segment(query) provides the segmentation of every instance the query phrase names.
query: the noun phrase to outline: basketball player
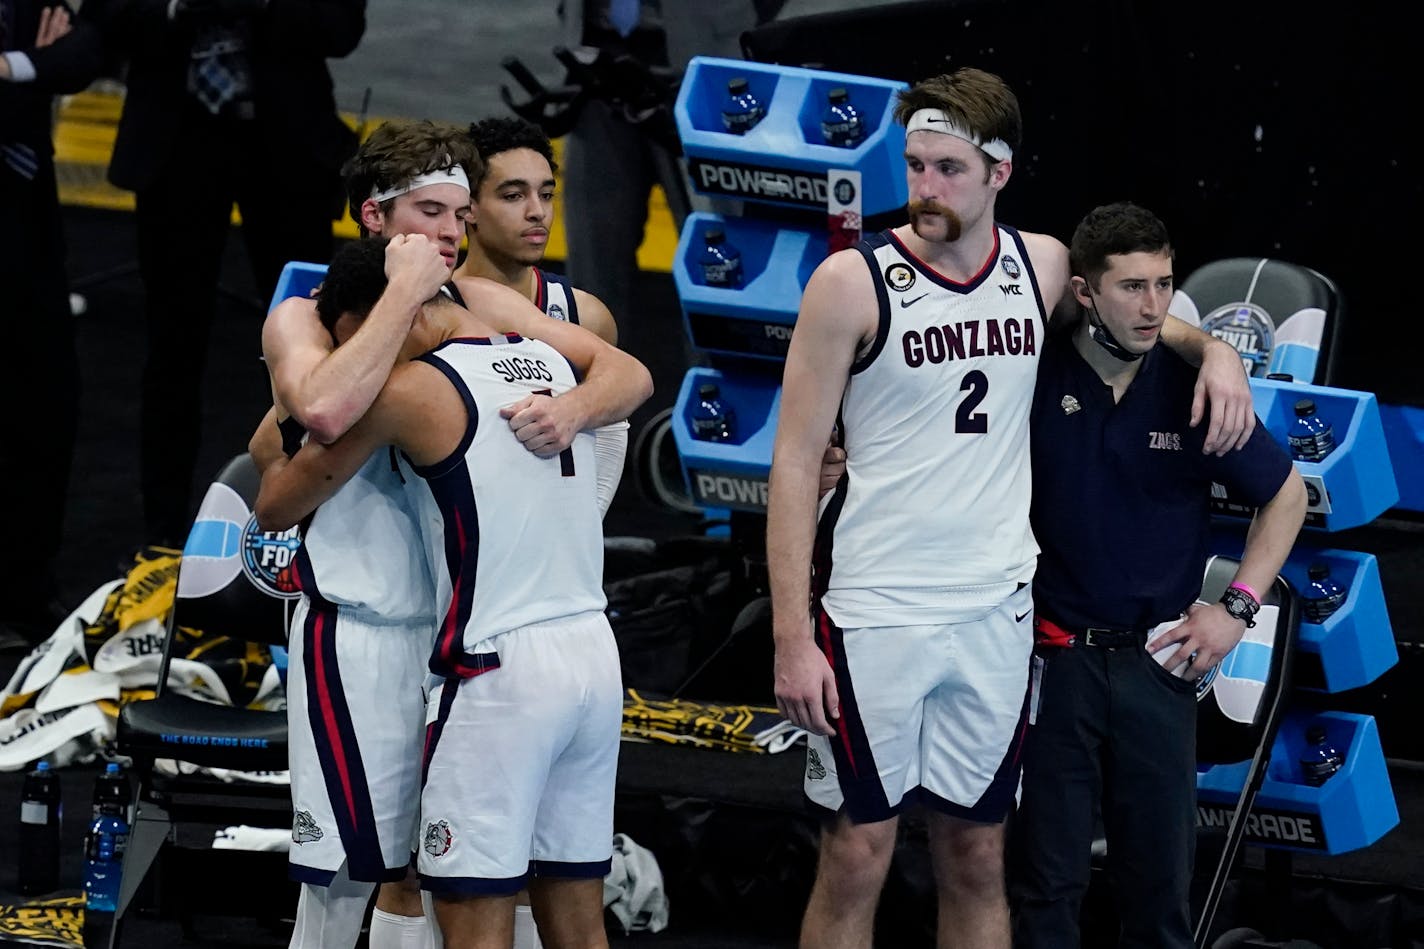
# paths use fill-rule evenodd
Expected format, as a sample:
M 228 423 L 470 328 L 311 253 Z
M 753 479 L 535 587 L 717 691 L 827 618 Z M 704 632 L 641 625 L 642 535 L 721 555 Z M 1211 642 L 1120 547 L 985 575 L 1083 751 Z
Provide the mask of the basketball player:
M 564 277 L 541 268 L 553 223 L 557 168 L 550 140 L 538 127 L 520 118 L 496 117 L 473 123 L 469 128 L 469 136 L 484 164 L 483 174 L 472 182 L 472 202 L 464 224 L 469 247 L 465 258 L 455 272 L 456 279 L 476 277 L 489 279 L 518 291 L 549 316 L 583 326 L 614 347 L 618 342 L 617 325 L 608 308 L 595 296 L 571 285 Z M 628 440 L 628 422 L 624 419 L 595 431 L 599 506 L 606 513 L 621 477 Z
M 499 334 L 441 295 L 422 308 L 411 335 L 423 346 L 441 342 L 428 332 L 455 313 L 462 322 L 458 337 L 414 361 L 398 365 L 367 415 L 329 447 L 309 443 L 288 462 L 274 465 L 265 476 L 255 512 L 264 528 L 282 528 L 307 515 L 364 466 L 390 464 L 383 446 L 394 445 L 435 579 L 441 623 L 431 649 L 419 862 L 423 885 L 435 893 L 437 914 L 447 947 L 510 947 L 516 894 L 528 884 L 540 933 L 550 946 L 603 946 L 602 879 L 610 869 L 613 795 L 623 698 L 615 643 L 603 612 L 602 539 L 593 473 L 592 435 L 579 435 L 571 446 L 546 459 L 527 451 L 495 419 L 533 392 L 566 392 L 587 364 L 591 348 L 556 351 L 541 342 Z M 350 323 L 370 309 L 379 294 L 381 263 L 369 248 L 351 244 L 334 259 L 319 303 L 328 322 L 339 307 L 341 323 Z
M 799 938 L 806 949 L 871 946 L 874 913 L 896 840 L 897 814 L 912 803 L 925 804 L 938 896 L 938 945 L 1008 947 L 1009 927 L 1003 880 L 1003 819 L 1014 798 L 1028 684 L 1035 543 L 1029 524 L 1028 416 L 1046 320 L 1064 300 L 1068 276 L 1066 248 L 1057 240 L 995 223 L 995 199 L 1010 177 L 1022 126 L 1017 100 L 998 77 L 967 67 L 901 92 L 895 118 L 905 125 L 910 222 L 827 258 L 808 281 L 786 364 L 770 484 L 768 542 L 775 639 L 775 691 L 781 712 L 809 733 L 806 796 L 825 813 L 818 869 Z M 1203 366 L 1192 410 L 1195 425 L 1207 394 L 1213 411 L 1205 448 L 1223 452 L 1243 438 L 1252 403 L 1239 359 L 1229 346 L 1169 319 L 1163 340 Z M 839 425 L 847 455 L 847 473 L 816 511 L 820 463 L 833 424 Z
M 1055 321 L 1040 362 L 1032 415 L 1033 488 L 1031 522 L 1041 548 L 1034 580 L 1036 677 L 1041 683 L 1037 713 L 1025 743 L 1022 800 L 1013 831 L 1016 944 L 1032 949 L 1080 947 L 1079 917 L 1091 870 L 1091 846 L 1101 810 L 1122 945 L 1190 949 L 1194 945 L 1189 900 L 1195 838 L 1197 681 L 1240 641 L 1289 552 L 1305 519 L 1306 489 L 1283 447 L 1259 424 L 1243 449 L 1219 457 L 1199 451 L 1200 431 L 1187 428 L 1185 406 L 1194 371 L 1179 357 L 1160 346 L 1157 332 L 1173 292 L 1173 252 L 1164 223 L 1143 208 L 1123 203 L 1094 208 L 1077 226 L 1070 247 L 1075 299 L 1132 358 L 1125 359 L 1097 344 L 1086 319 Z M 1196 604 L 1209 547 L 1212 484 L 1226 485 L 1232 498 L 1257 507 L 1236 574 L 1220 603 Z
M 424 702 L 418 691 L 434 619 L 429 573 L 418 556 L 406 508 L 389 503 L 399 485 L 389 472 L 374 465 L 360 490 L 352 489 L 307 530 L 303 549 L 315 562 L 306 589 L 320 592 L 303 618 L 326 624 L 294 623 L 290 672 L 296 695 L 289 695 L 295 819 L 291 874 L 303 883 L 293 946 L 349 947 L 355 944 L 373 885 L 405 876 L 418 801 L 417 771 Z M 390 245 L 393 278 L 362 328 L 336 350 L 310 299 L 290 299 L 277 306 L 264 324 L 264 352 L 273 382 L 276 417 L 283 418 L 289 447 L 295 451 L 305 421 L 317 440 L 334 438 L 359 418 L 383 383 L 421 303 L 450 276 L 468 208 L 468 178 L 480 168 L 462 128 L 421 122 L 389 123 L 372 133 L 345 171 L 351 207 L 365 234 L 416 235 Z M 597 345 L 587 387 L 611 386 L 580 405 L 584 391 L 556 399 L 531 399 L 510 421 L 529 450 L 545 450 L 583 425 L 604 398 L 626 399 L 617 372 L 632 369 L 634 395 L 623 414 L 640 402 L 646 373 L 633 360 L 578 329 L 553 325 L 516 294 L 491 285 L 478 289 L 485 312 L 515 327 L 533 319 L 535 332 L 547 330 Z M 384 887 L 372 916 L 371 949 L 424 945 L 431 939 L 417 905 L 399 904 Z M 369 702 L 344 703 L 342 696 L 369 693 L 376 683 L 360 681 L 363 671 L 387 684 L 404 679 L 410 688 L 393 690 L 393 704 L 368 722 Z M 336 652 L 315 666 L 306 662 L 308 635 L 328 634 L 340 606 L 341 637 L 324 636 L 319 643 Z M 261 467 L 280 454 L 282 439 L 255 437 L 251 448 Z M 328 583 L 319 566 L 339 562 L 345 583 Z M 357 647 L 366 638 L 387 652 L 372 662 Z M 351 519 L 337 515 L 340 503 L 360 512 Z M 348 793 L 354 782 L 369 788 L 353 799 Z

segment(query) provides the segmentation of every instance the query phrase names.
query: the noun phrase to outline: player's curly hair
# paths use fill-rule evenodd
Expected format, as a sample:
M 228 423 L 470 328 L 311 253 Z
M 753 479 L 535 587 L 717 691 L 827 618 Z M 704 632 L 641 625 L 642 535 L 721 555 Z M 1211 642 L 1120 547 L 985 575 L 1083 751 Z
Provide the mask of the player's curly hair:
M 500 153 L 522 148 L 533 150 L 548 161 L 551 171 L 557 172 L 558 167 L 549 138 L 539 127 L 528 121 L 517 117 L 492 117 L 470 124 L 468 131 L 469 138 L 483 161 L 487 163 L 490 158 Z M 477 192 L 488 169 L 486 164 L 478 179 L 472 176 L 471 181 L 472 190 Z
M 941 110 L 957 123 L 986 142 L 998 138 L 1016 152 L 1020 149 L 1022 137 L 1022 117 L 1017 97 L 1000 76 L 972 67 L 963 67 L 952 72 L 927 79 L 899 92 L 894 112 L 895 120 L 905 126 L 916 111 L 927 108 Z M 984 153 L 983 157 L 989 166 L 996 164 L 996 160 Z
M 351 313 L 364 319 L 386 288 L 385 251 L 388 240 L 377 237 L 349 241 L 337 250 L 330 263 L 316 296 L 316 309 L 321 323 L 335 339 L 335 325 L 344 313 Z
M 374 192 L 398 186 L 419 175 L 458 163 L 463 167 L 470 181 L 474 182 L 484 175 L 483 164 L 466 130 L 457 125 L 426 120 L 412 121 L 398 120 L 384 123 L 371 132 L 342 170 L 350 213 L 359 226 L 361 219 L 360 207 Z M 390 213 L 394 198 L 381 203 L 383 213 Z
M 1154 213 L 1129 202 L 1117 202 L 1097 207 L 1087 213 L 1077 226 L 1071 240 L 1069 252 L 1071 274 L 1085 279 L 1094 291 L 1098 290 L 1101 277 L 1108 269 L 1108 256 L 1141 252 L 1156 253 L 1164 251 L 1172 258 L 1174 253 L 1166 226 Z

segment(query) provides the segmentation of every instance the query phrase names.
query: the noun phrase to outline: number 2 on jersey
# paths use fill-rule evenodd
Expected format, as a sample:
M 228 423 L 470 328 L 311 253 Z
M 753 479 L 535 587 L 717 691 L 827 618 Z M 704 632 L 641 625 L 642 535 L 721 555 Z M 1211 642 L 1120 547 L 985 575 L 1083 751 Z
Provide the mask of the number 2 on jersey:
M 955 432 L 981 434 L 987 432 L 987 414 L 975 411 L 987 396 L 988 379 L 985 373 L 979 370 L 973 370 L 966 373 L 960 386 L 961 390 L 968 393 L 956 411 Z

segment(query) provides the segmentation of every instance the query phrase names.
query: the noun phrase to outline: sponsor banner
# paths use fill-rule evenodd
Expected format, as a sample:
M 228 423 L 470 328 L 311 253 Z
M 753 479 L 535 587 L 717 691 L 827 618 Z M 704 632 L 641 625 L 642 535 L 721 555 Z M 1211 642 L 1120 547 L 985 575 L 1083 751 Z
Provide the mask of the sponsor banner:
M 1326 851 L 1326 837 L 1319 815 L 1307 813 L 1262 808 L 1258 802 L 1245 817 L 1243 840 L 1250 843 L 1276 845 L 1305 850 Z M 1205 829 L 1228 830 L 1236 806 L 1210 803 L 1199 803 L 1197 809 L 1197 827 Z
M 694 312 L 687 315 L 692 342 L 700 349 L 783 359 L 787 356 L 793 325 L 757 320 L 751 320 Z
M 693 157 L 689 159 L 689 176 L 699 192 L 734 197 L 777 201 L 821 210 L 828 207 L 830 190 L 825 174 L 755 166 L 732 162 Z
M 84 896 L 80 894 L 34 900 L 20 904 L 0 903 L 0 945 L 63 947 L 67 949 L 83 949 L 83 920 Z
M 768 478 L 688 469 L 688 475 L 694 502 L 702 506 L 734 509 L 758 512 L 765 512 L 767 506 Z

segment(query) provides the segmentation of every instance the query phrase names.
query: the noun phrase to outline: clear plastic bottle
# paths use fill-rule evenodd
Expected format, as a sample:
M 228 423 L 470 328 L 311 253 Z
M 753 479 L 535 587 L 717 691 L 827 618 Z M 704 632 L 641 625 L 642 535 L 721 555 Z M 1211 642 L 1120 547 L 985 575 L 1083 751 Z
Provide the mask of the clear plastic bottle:
M 1322 561 L 1315 561 L 1308 568 L 1309 583 L 1302 595 L 1302 611 L 1307 622 L 1318 624 L 1323 623 L 1344 604 L 1349 591 L 1333 578 L 1328 564 Z
M 702 383 L 698 390 L 698 401 L 692 412 L 692 433 L 695 438 L 708 441 L 732 441 L 735 436 L 735 412 L 722 400 L 719 387 L 714 383 Z
M 727 132 L 738 135 L 745 134 L 757 125 L 764 116 L 765 112 L 759 101 L 751 92 L 748 81 L 743 77 L 737 77 L 729 80 L 727 87 L 727 98 L 722 109 L 722 121 Z
M 1300 399 L 1294 405 L 1295 419 L 1288 433 L 1288 444 L 1293 459 L 1311 462 L 1320 462 L 1334 450 L 1335 444 L 1332 426 L 1317 414 L 1313 399 Z
M 17 884 L 20 893 L 29 896 L 52 892 L 58 888 L 59 866 L 61 847 L 62 800 L 59 774 L 45 761 L 40 761 L 35 768 L 26 774 L 22 785 L 19 834 L 17 852 L 18 863 Z
M 93 789 L 91 821 L 105 813 L 121 813 L 129 822 L 133 819 L 132 808 L 133 804 L 131 788 L 127 774 L 117 762 L 110 762 L 96 778 Z
M 93 799 L 95 812 L 86 838 L 84 887 L 85 893 L 86 925 L 92 914 L 95 923 L 101 922 L 102 914 L 114 914 L 117 905 L 124 858 L 130 832 L 128 782 L 119 765 L 111 762 L 96 779 Z
M 850 99 L 848 91 L 841 86 L 829 91 L 826 105 L 822 113 L 821 128 L 825 144 L 837 147 L 854 148 L 864 139 L 865 133 L 863 120 L 857 108 Z
M 739 288 L 743 281 L 742 260 L 740 250 L 726 240 L 725 231 L 719 227 L 709 227 L 704 234 L 704 250 L 700 260 L 703 282 L 707 286 L 731 289 Z
M 1340 770 L 1344 763 L 1344 756 L 1330 743 L 1324 725 L 1313 724 L 1306 731 L 1306 748 L 1300 760 L 1300 765 L 1305 783 L 1314 786 L 1319 786 Z

